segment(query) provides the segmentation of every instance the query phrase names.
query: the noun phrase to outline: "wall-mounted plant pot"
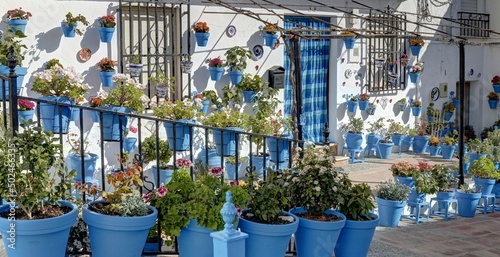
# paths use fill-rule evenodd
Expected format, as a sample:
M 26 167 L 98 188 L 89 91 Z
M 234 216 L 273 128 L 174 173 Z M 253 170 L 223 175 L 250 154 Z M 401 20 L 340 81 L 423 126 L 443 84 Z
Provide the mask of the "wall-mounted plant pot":
M 266 46 L 273 48 L 275 48 L 274 47 L 276 43 L 277 38 L 278 40 L 278 35 L 276 34 L 264 33 L 265 45 Z
M 498 105 L 499 100 L 488 100 L 488 102 L 490 109 L 496 109 Z
M 452 101 L 455 108 L 455 109 L 459 109 L 460 107 L 460 102 L 458 98 L 453 98 Z
M 191 73 L 191 71 L 193 66 L 193 62 L 189 61 L 184 61 L 182 62 L 181 63 L 181 69 L 182 73 L 186 73 L 187 74 Z
M 104 43 L 110 43 L 112 39 L 115 30 L 114 26 L 113 28 L 102 27 L 100 26 L 98 27 L 100 36 L 100 41 Z
M 411 72 L 409 73 L 410 81 L 413 83 L 418 83 L 420 75 L 420 73 L 415 73 Z
M 18 19 L 12 19 L 14 20 L 9 20 L 9 23 L 10 31 L 11 29 L 14 33 L 18 31 L 19 30 L 23 33 L 25 33 L 25 29 L 27 25 L 28 20 Z
M 346 49 L 353 49 L 355 44 L 356 38 L 354 37 L 347 37 L 349 38 L 344 38 L 344 42 Z
M 208 32 L 196 32 L 195 35 L 196 41 L 198 46 L 202 47 L 206 47 L 208 43 L 208 40 L 210 36 L 210 33 Z
M 352 112 L 355 113 L 357 109 L 358 105 L 358 102 L 356 101 L 347 101 L 347 108 L 348 112 Z
M 241 71 L 229 71 L 230 78 L 233 85 L 237 85 L 240 84 L 241 80 L 242 80 L 243 72 Z
M 221 78 L 224 72 L 224 68 L 210 67 L 209 68 L 211 80 L 215 81 L 219 81 Z
M 255 100 L 254 99 L 256 92 L 254 91 L 245 91 L 247 90 L 243 91 L 243 96 L 245 104 L 246 103 L 251 103 Z
M 451 117 L 453 116 L 453 112 L 444 112 L 444 113 L 443 117 L 444 121 L 450 121 Z
M 102 85 L 104 87 L 109 87 L 113 86 L 113 82 L 112 80 L 113 74 L 114 76 L 116 72 L 114 71 L 102 71 L 98 73 L 101 79 Z
M 500 93 L 500 84 L 492 84 L 493 89 L 495 93 Z
M 366 111 L 368 108 L 370 104 L 369 100 L 360 100 L 359 103 L 359 109 L 362 111 Z
M 404 112 L 406 109 L 407 105 L 406 103 L 398 102 L 397 103 L 398 109 L 400 112 Z
M 367 110 L 368 115 L 374 115 L 376 110 L 376 106 L 377 107 L 375 104 L 371 103 L 370 104 Z
M 414 116 L 420 116 L 422 108 L 423 107 L 411 107 L 413 117 Z
M 61 22 L 61 26 L 63 33 L 63 35 L 66 37 L 75 37 L 77 25 L 74 25 L 68 24 L 68 26 L 66 26 L 65 21 L 63 21 Z
M 142 72 L 143 66 L 143 64 L 129 64 L 129 71 L 130 75 L 132 78 L 136 77 L 140 77 Z
M 418 56 L 422 47 L 420 46 L 410 46 L 411 52 L 413 56 Z
M 390 85 L 394 87 L 395 86 L 397 86 L 397 82 L 398 82 L 399 75 L 395 74 L 390 74 L 389 77 L 389 81 Z

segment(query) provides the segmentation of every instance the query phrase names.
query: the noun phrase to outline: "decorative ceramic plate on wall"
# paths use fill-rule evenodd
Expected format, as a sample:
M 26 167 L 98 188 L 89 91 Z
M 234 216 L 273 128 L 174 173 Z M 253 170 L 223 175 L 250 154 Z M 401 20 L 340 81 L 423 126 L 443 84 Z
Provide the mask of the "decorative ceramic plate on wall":
M 82 48 L 78 53 L 78 58 L 79 56 L 80 61 L 84 62 L 88 61 L 91 57 L 92 53 L 90 49 L 86 48 Z
M 235 26 L 233 25 L 229 25 L 226 30 L 227 36 L 230 37 L 234 37 L 232 36 L 236 35 L 236 33 L 237 31 Z
M 254 59 L 258 60 L 262 58 L 264 51 L 262 45 L 255 45 L 252 50 L 252 53 L 254 57 Z

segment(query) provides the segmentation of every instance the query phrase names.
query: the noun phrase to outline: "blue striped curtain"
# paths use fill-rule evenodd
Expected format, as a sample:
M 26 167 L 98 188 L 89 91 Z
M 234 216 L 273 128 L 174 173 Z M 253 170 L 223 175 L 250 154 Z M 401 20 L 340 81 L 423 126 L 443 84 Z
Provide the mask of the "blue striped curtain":
M 302 89 L 302 113 L 300 116 L 300 122 L 302 126 L 303 140 L 319 143 L 323 141 L 323 128 L 328 119 L 327 114 L 327 89 L 330 46 L 330 39 L 310 40 L 301 39 L 300 44 L 301 57 Z M 292 89 L 290 81 L 290 60 L 285 50 L 285 62 L 284 60 L 285 74 L 284 105 L 285 115 L 290 115 L 293 101 L 292 96 Z M 315 29 L 329 29 L 328 24 L 310 18 L 302 17 L 290 17 L 286 16 L 285 29 L 293 28 L 296 23 Z M 328 18 L 323 19 L 328 22 Z

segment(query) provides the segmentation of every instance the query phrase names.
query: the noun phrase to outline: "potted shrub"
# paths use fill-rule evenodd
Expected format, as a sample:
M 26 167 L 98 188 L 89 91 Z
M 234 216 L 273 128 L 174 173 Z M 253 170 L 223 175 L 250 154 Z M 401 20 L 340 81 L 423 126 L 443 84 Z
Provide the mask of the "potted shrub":
M 265 40 L 265 45 L 270 47 L 273 48 L 275 47 L 278 37 L 277 33 L 279 30 L 277 24 L 275 24 L 267 23 L 265 26 L 261 27 L 261 31 L 263 32 L 263 36 Z
M 440 148 L 441 146 L 441 154 L 442 152 L 443 159 L 452 159 L 454 153 L 457 146 L 456 146 L 458 142 L 458 131 L 456 131 L 452 134 L 448 133 L 445 137 L 442 138 Z
M 89 143 L 90 142 L 86 140 L 82 142 L 80 140 L 80 135 L 75 133 L 68 133 L 66 142 L 70 145 L 70 152 L 68 156 L 70 160 L 71 169 L 76 171 L 76 176 L 73 180 L 82 182 L 88 182 L 93 181 L 93 175 L 96 168 L 96 163 L 99 158 L 98 154 L 90 153 L 87 150 Z
M 297 148 L 295 152 L 292 165 L 294 171 L 285 171 L 288 186 L 285 188 L 289 191 L 290 197 L 290 206 L 295 207 L 289 211 L 299 217 L 299 226 L 295 235 L 297 256 L 314 256 L 320 247 L 326 256 L 332 256 L 335 246 L 335 244 L 346 221 L 346 217 L 339 212 L 334 210 L 339 203 L 338 193 L 342 192 L 346 189 L 343 180 L 347 179 L 346 174 L 340 172 L 334 165 L 334 160 L 332 150 L 329 146 L 308 146 L 303 149 Z M 324 245 L 318 238 L 328 238 L 328 245 Z
M 369 102 L 370 96 L 366 93 L 361 93 L 359 97 L 359 108 L 361 111 L 365 111 L 367 110 L 369 106 Z
M 243 73 L 247 66 L 247 60 L 251 58 L 252 54 L 250 50 L 243 48 L 239 46 L 234 46 L 225 52 L 226 61 L 225 65 L 229 67 L 229 74 L 233 85 L 237 85 L 241 82 Z
M 483 196 L 489 196 L 491 193 L 496 180 L 500 179 L 500 173 L 496 169 L 493 162 L 489 158 L 481 157 L 477 160 L 472 162 L 469 168 L 469 173 L 474 176 L 474 181 L 476 190 L 481 192 Z
M 75 37 L 75 33 L 81 36 L 83 35 L 83 31 L 78 28 L 78 22 L 80 22 L 84 25 L 88 27 L 89 23 L 87 20 L 83 15 L 79 14 L 77 16 L 73 16 L 72 12 L 68 12 L 65 17 L 67 17 L 61 23 L 62 30 L 65 37 Z
M 407 133 L 403 139 L 403 146 L 405 147 L 403 151 L 409 151 L 410 148 L 413 144 L 414 138 L 417 134 L 417 132 L 413 129 L 407 127 Z
M 419 55 L 421 49 L 425 44 L 424 40 L 420 37 L 415 37 L 410 39 L 410 47 L 412 54 L 412 55 L 417 56 Z
M 257 74 L 253 76 L 249 74 L 244 74 L 239 84 L 236 85 L 236 89 L 242 92 L 244 101 L 246 103 L 250 103 L 254 102 L 254 99 L 256 94 L 264 89 L 263 81 L 261 77 Z
M 429 138 L 429 142 L 428 144 L 430 148 L 430 156 L 437 156 L 438 154 L 439 153 L 441 140 L 437 137 L 436 136 L 432 136 Z
M 99 74 L 102 84 L 103 87 L 109 87 L 113 86 L 113 83 L 112 78 L 115 74 L 116 73 L 115 68 L 115 62 L 109 58 L 105 57 L 100 60 L 98 64 L 97 64 L 100 71 Z
M 108 43 L 110 43 L 112 39 L 115 29 L 116 24 L 114 15 L 103 15 L 105 16 L 101 16 L 98 20 L 99 24 L 98 30 L 99 29 L 100 38 L 101 42 Z
M 376 151 L 378 147 L 378 144 L 381 138 L 381 134 L 383 133 L 384 125 L 384 118 L 380 118 L 375 121 L 372 121 L 368 122 L 369 127 L 367 130 L 368 134 L 366 136 L 366 143 L 367 145 L 365 151 L 367 150 L 370 151 L 374 150 Z M 369 152 L 368 155 L 369 157 Z
M 388 159 L 392 153 L 392 149 L 395 144 L 392 139 L 393 138 L 391 134 L 387 128 L 382 129 L 381 139 L 376 148 L 376 156 L 379 158 L 384 159 Z
M 198 46 L 203 47 L 207 46 L 210 33 L 209 34 L 210 29 L 207 23 L 208 22 L 197 21 L 199 22 L 194 23 L 191 28 L 192 28 L 195 33 L 195 35 L 196 41 Z
M 389 122 L 388 132 L 391 136 L 392 140 L 394 143 L 394 145 L 400 146 L 402 142 L 403 138 L 406 133 L 407 129 L 403 124 L 392 119 L 387 120 L 387 122 Z
M 418 171 L 414 171 L 412 176 L 414 183 L 415 187 L 415 191 L 410 193 L 408 201 L 411 203 L 417 203 L 424 202 L 427 194 L 434 194 L 438 192 L 439 188 L 436 180 L 431 171 L 432 170 L 432 166 L 425 162 L 418 162 Z
M 18 31 L 25 33 L 25 29 L 28 21 L 31 16 L 32 18 L 32 14 L 31 12 L 22 10 L 22 6 L 18 9 L 8 10 L 7 13 L 6 17 L 8 21 L 9 26 L 9 30 L 10 30 L 15 33 Z
M 222 108 L 221 112 L 213 112 L 206 117 L 202 118 L 202 124 L 208 126 L 222 129 L 212 129 L 213 139 L 216 145 L 217 153 L 219 155 L 228 156 L 235 155 L 237 147 L 236 142 L 237 137 L 239 140 L 240 134 L 237 132 L 242 130 L 243 122 L 246 118 L 246 114 L 238 111 L 234 109 Z
M 460 189 L 456 191 L 457 207 L 458 215 L 464 217 L 474 217 L 482 194 L 480 190 L 475 189 L 474 187 L 470 187 L 466 184 L 462 185 Z
M 427 107 L 426 111 L 427 117 L 428 122 L 432 122 L 435 118 L 436 120 L 440 119 L 440 110 L 434 107 L 435 104 L 432 101 Z
M 410 189 L 407 185 L 401 184 L 396 184 L 390 180 L 377 185 L 376 193 L 376 200 L 378 208 L 379 217 L 381 226 L 390 227 L 397 227 L 402 214 L 403 210 L 406 205 L 406 201 L 409 193 L 410 193 Z
M 155 225 L 158 212 L 153 206 L 146 204 L 138 189 L 143 186 L 141 165 L 136 164 L 126 164 L 122 163 L 119 170 L 106 175 L 107 182 L 113 190 L 112 192 L 102 191 L 103 200 L 94 201 L 88 204 L 83 206 L 82 218 L 88 225 L 90 242 L 93 256 L 111 256 L 115 254 L 119 256 L 124 256 L 129 255 L 140 256 L 146 241 L 150 228 Z M 111 238 L 116 239 L 110 241 L 102 239 L 105 238 Z M 81 189 L 85 190 L 86 186 Z M 125 241 L 129 243 L 124 244 Z
M 17 39 L 26 37 L 23 33 L 19 31 L 15 33 L 10 30 L 8 30 L 3 33 L 3 38 L 0 44 L 0 74 L 7 75 L 10 73 L 10 69 L 8 66 L 8 56 L 12 48 L 14 55 L 18 58 L 18 62 L 16 68 L 15 66 L 15 71 L 18 76 L 17 79 L 17 94 L 19 95 L 21 89 L 23 85 L 24 78 L 27 73 L 27 67 L 21 67 L 24 59 L 23 49 L 27 49 L 26 45 L 22 44 L 21 40 Z M 5 84 L 5 92 L 0 92 L 0 100 L 9 100 L 9 90 L 10 92 L 9 84 Z M 4 87 L 0 86 L 0 91 Z
M 176 81 L 175 77 L 167 77 L 164 73 L 160 72 L 157 72 L 156 75 L 148 78 L 149 82 L 151 82 L 155 87 L 156 91 L 155 95 L 159 98 L 171 99 L 170 98 L 175 92 L 175 81 Z
M 33 120 L 33 118 L 35 111 L 35 103 L 32 101 L 23 99 L 19 99 L 17 105 L 18 103 L 18 115 L 19 123 L 22 124 L 27 124 L 28 121 Z
M 182 73 L 186 73 L 187 74 L 191 73 L 192 68 L 193 64 L 193 63 L 191 60 L 191 56 L 188 54 L 181 54 L 181 60 L 180 65 L 181 63 L 181 69 Z
M 219 81 L 221 78 L 224 72 L 224 61 L 219 57 L 215 58 L 213 58 L 207 59 L 206 63 L 208 63 L 210 74 L 211 80 L 215 81 Z
M 490 109 L 496 109 L 498 105 L 499 99 L 500 99 L 496 92 L 491 92 L 487 95 L 488 101 L 488 102 Z
M 413 83 L 418 83 L 420 75 L 423 70 L 423 63 L 421 62 L 417 62 L 419 63 L 414 64 L 411 68 L 409 72 L 410 80 Z
M 170 160 L 173 154 L 169 147 L 168 141 L 160 138 L 159 137 L 157 146 L 156 140 L 157 134 L 153 132 L 153 134 L 145 138 L 141 149 L 144 156 L 144 160 L 147 164 L 153 162 L 153 166 L 151 170 L 153 177 L 154 182 L 158 187 L 162 184 L 166 184 L 170 182 L 174 169 L 173 165 L 169 165 Z
M 454 106 L 453 102 L 449 102 L 445 104 L 444 109 L 444 113 L 443 117 L 444 121 L 450 121 L 450 120 L 453 115 L 454 110 L 455 112 L 455 104 Z
M 420 154 L 425 152 L 428 146 L 428 141 L 430 137 L 429 135 L 430 127 L 429 129 L 429 124 L 425 119 L 421 118 L 420 122 L 416 124 L 415 130 L 417 134 L 417 135 L 414 136 L 413 148 L 413 152 L 415 153 L 419 153 Z
M 484 157 L 486 158 L 488 153 L 493 152 L 493 146 L 492 146 L 490 141 L 488 140 L 481 141 L 480 139 L 476 138 L 474 139 L 470 139 L 466 140 L 466 144 L 469 152 L 470 160 L 471 165 L 476 159 L 477 161 L 480 157 Z
M 142 72 L 143 66 L 140 55 L 135 54 L 135 55 L 130 56 L 129 63 L 129 68 L 130 76 L 133 78 L 137 78 L 141 76 Z
M 491 81 L 493 89 L 494 89 L 494 93 L 500 93 L 500 76 L 496 75 L 492 78 L 492 80 Z
M 434 165 L 431 170 L 432 176 L 436 182 L 437 188 L 438 212 L 446 212 L 451 204 L 450 200 L 454 198 L 455 192 L 454 187 L 457 181 L 450 169 L 450 168 L 443 165 Z
M 239 219 L 238 227 L 243 232 L 250 236 L 246 239 L 245 257 L 259 257 L 263 256 L 274 257 L 280 257 L 284 256 L 292 234 L 296 232 L 299 224 L 299 218 L 293 214 L 284 211 L 287 206 L 287 192 L 284 186 L 285 180 L 284 176 L 275 172 L 270 172 L 266 180 L 258 180 L 250 173 L 248 180 L 248 191 L 250 198 L 247 205 L 247 209 L 244 209 Z
M 0 229 L 7 254 L 11 257 L 34 256 L 48 257 L 57 256 L 64 256 L 68 237 L 71 226 L 76 222 L 78 211 L 77 206 L 67 201 L 60 200 L 66 198 L 68 190 L 71 186 L 71 181 L 75 174 L 74 170 L 69 173 L 61 166 L 63 153 L 62 146 L 58 144 L 59 139 L 53 136 L 52 132 L 47 132 L 33 123 L 27 125 L 20 125 L 23 129 L 14 136 L 14 132 L 5 130 L 1 126 L 0 149 L 0 172 L 6 181 L 0 185 L 0 194 L 10 203 L 0 206 Z M 56 182 L 55 175 L 61 179 Z
M 341 129 L 346 132 L 347 132 L 345 141 L 346 139 L 347 148 L 350 149 L 359 149 L 361 148 L 362 140 L 363 140 L 361 132 L 364 124 L 362 118 L 356 118 L 352 117 L 354 118 L 349 118 L 349 122 L 341 125 Z

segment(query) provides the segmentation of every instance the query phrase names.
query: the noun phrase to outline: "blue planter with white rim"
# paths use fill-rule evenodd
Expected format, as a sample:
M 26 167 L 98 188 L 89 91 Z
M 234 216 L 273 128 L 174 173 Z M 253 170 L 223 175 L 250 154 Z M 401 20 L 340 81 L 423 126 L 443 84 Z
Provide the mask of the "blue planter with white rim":
M 456 191 L 457 207 L 458 215 L 464 217 L 474 217 L 481 197 L 481 193 L 465 193 L 458 190 Z

